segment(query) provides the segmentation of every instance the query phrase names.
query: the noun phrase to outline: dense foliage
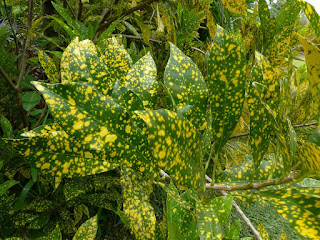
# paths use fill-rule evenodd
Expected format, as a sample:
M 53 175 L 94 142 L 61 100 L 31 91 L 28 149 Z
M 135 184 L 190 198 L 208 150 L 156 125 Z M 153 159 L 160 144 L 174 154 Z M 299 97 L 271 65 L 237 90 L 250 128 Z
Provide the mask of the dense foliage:
M 265 0 L 253 1 L 226 0 L 100 1 L 7 1 L 1 0 L 0 48 L 1 112 L 0 165 L 0 237 L 4 239 L 241 239 L 318 239 L 320 235 L 320 183 L 320 146 L 318 122 L 320 107 L 320 56 L 319 41 L 320 17 L 313 6 L 302 0 L 292 0 L 270 3 Z M 262 219 L 252 224 L 248 211 L 255 205 L 274 208 L 287 225 L 281 225 L 277 233 Z

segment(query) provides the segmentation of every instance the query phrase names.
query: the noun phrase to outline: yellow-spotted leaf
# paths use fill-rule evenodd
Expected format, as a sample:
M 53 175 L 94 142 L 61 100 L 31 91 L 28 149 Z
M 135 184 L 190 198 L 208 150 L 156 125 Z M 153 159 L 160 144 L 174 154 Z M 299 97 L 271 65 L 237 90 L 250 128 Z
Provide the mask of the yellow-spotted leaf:
M 39 61 L 47 76 L 51 83 L 58 83 L 59 81 L 59 72 L 57 68 L 57 67 L 53 61 L 44 51 L 40 50 L 38 52 Z
M 309 239 L 319 239 L 320 233 L 320 188 L 288 188 L 286 189 L 274 190 L 258 191 L 263 200 L 270 202 L 274 207 L 285 219 L 289 221 L 290 225 L 301 235 Z
M 307 2 L 303 0 L 296 0 L 301 3 L 300 4 L 300 5 L 307 17 L 310 22 L 311 25 L 315 32 L 318 37 L 320 37 L 320 17 L 319 15 L 313 6 Z
M 98 222 L 97 215 L 89 219 L 80 226 L 73 238 L 73 240 L 82 240 L 95 239 L 98 227 Z
M 320 98 L 320 50 L 318 47 L 311 43 L 307 40 L 299 35 L 299 40 L 302 45 L 304 50 L 307 68 L 309 82 L 310 84 L 310 88 L 314 105 L 314 109 L 316 110 L 319 115 L 320 111 L 320 102 L 319 104 Z
M 277 13 L 276 21 L 277 31 L 283 31 L 283 27 L 288 26 L 292 26 L 297 18 L 299 13 L 301 10 L 301 8 L 299 4 L 296 0 L 288 0 L 280 9 L 278 15 Z
M 200 147 L 201 143 L 200 134 L 195 127 L 188 120 L 174 112 L 163 109 L 152 111 L 135 111 L 144 121 L 147 125 L 148 129 L 148 138 L 151 150 L 158 166 L 171 176 L 180 185 L 202 190 L 204 186 L 204 170 L 201 161 L 201 156 Z
M 270 238 L 268 232 L 263 224 L 260 222 L 257 227 L 257 231 L 258 231 L 260 235 L 263 240 L 269 240 Z
M 228 10 L 233 13 L 240 14 L 245 14 L 246 16 L 247 10 L 247 5 L 245 0 L 222 0 L 223 3 Z
M 170 57 L 167 64 L 165 71 L 164 80 L 164 84 L 167 88 L 173 98 L 175 105 L 180 106 L 190 105 L 194 107 L 190 115 L 189 119 L 196 128 L 203 130 L 206 128 L 206 114 L 207 108 L 206 108 L 208 93 L 206 84 L 202 75 L 198 68 L 192 60 L 181 52 L 177 47 L 170 43 Z
M 299 155 L 298 156 L 298 161 L 301 161 L 302 165 L 302 169 L 303 173 L 311 177 L 313 176 L 315 177 L 319 177 L 320 175 L 320 147 L 313 143 L 308 142 L 304 142 L 300 149 L 298 151 Z
M 44 84 L 33 82 L 36 87 L 43 95 L 52 115 L 67 134 L 89 149 L 99 151 L 104 151 L 107 159 L 116 159 L 129 166 L 138 167 L 143 172 L 153 172 L 155 169 L 150 159 L 150 155 L 146 136 L 133 125 L 127 112 L 124 108 L 102 94 L 91 84 L 79 82 L 72 82 L 54 85 Z
M 100 173 L 113 169 L 118 166 L 115 162 L 110 161 L 110 159 L 106 157 L 105 153 L 98 150 L 94 150 L 86 148 L 80 143 L 70 136 L 65 131 L 60 130 L 23 139 L 7 140 L 11 145 L 17 149 L 19 153 L 29 161 L 31 165 L 39 169 L 42 173 L 50 175 L 56 178 L 69 177 L 77 177 Z
M 140 183 L 138 177 L 132 169 L 125 167 L 122 168 L 121 183 L 123 194 L 123 210 L 127 218 L 129 226 L 135 238 L 140 240 L 155 239 L 156 219 L 155 214 L 153 208 L 148 200 L 148 196 L 145 191 L 143 186 Z
M 77 38 L 71 42 L 67 48 L 64 52 L 61 61 L 61 79 L 62 83 L 71 82 L 86 82 L 95 84 L 98 90 L 105 95 L 107 95 L 113 87 L 116 79 L 112 77 L 113 73 L 108 69 L 103 61 L 96 55 L 96 51 L 95 47 L 91 41 L 86 40 L 79 42 Z
M 243 103 L 245 98 L 244 91 L 246 79 L 246 59 L 237 42 L 232 38 L 231 34 L 222 28 L 219 25 L 217 31 L 210 54 L 208 62 L 208 77 L 207 81 L 211 105 L 213 138 L 215 142 L 215 149 L 217 153 L 225 145 L 237 124 L 242 112 Z
M 248 103 L 250 114 L 250 142 L 253 154 L 254 163 L 255 167 L 258 167 L 269 145 L 270 141 L 270 134 L 272 130 L 272 125 L 273 121 L 270 116 L 268 111 L 263 103 L 263 102 L 267 104 L 274 110 L 277 108 L 277 101 L 279 94 L 279 85 L 274 75 L 273 70 L 268 61 L 262 54 L 256 52 L 256 61 L 252 70 L 252 81 L 251 85 L 249 89 L 248 99 Z
M 232 205 L 233 196 L 224 196 L 215 198 L 211 202 L 205 203 L 199 200 L 196 204 L 196 210 L 198 230 L 199 235 L 200 239 L 207 240 L 222 239 L 223 234 L 222 231 L 222 227 L 228 219 Z
M 128 72 L 132 65 L 132 60 L 130 56 L 123 47 L 119 44 L 115 37 L 112 37 L 107 47 L 104 52 L 101 56 L 100 58 L 110 73 L 110 77 L 113 83 L 117 78 L 122 84 L 126 81 L 126 76 Z
M 155 63 L 152 58 L 151 54 L 149 53 L 143 57 L 137 62 L 134 64 L 127 74 L 125 83 L 125 87 L 129 89 L 137 95 L 142 100 L 144 105 L 146 109 L 153 109 L 156 102 L 157 92 L 158 83 L 156 79 L 157 77 L 157 71 Z

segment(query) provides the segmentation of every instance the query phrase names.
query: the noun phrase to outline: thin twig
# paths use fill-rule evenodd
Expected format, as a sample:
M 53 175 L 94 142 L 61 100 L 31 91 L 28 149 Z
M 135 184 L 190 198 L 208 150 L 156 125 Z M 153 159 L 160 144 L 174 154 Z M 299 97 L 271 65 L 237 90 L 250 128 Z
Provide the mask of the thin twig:
M 77 15 L 77 19 L 80 20 L 82 15 L 83 9 L 83 4 L 82 0 L 79 0 L 79 5 Z
M 14 91 L 16 91 L 17 90 L 15 85 L 14 84 L 3 69 L 1 65 L 0 67 L 0 72 L 1 74 L 7 82 L 12 89 Z
M 42 122 L 46 115 L 48 110 L 48 106 L 46 104 L 45 107 L 39 119 L 35 125 L 34 128 L 35 128 L 41 125 Z
M 75 20 L 76 18 L 77 20 L 77 18 L 73 10 L 70 5 L 69 6 L 68 0 L 64 0 L 64 4 L 65 3 L 72 14 Z
M 14 32 L 12 20 L 9 13 L 6 2 L 6 0 L 4 0 L 4 6 L 7 16 L 9 23 L 12 33 L 15 43 L 15 47 L 16 55 L 20 54 L 19 53 L 18 41 L 16 35 L 15 30 Z
M 234 200 L 233 199 L 232 204 L 235 209 L 239 214 L 242 219 L 243 219 L 246 224 L 251 230 L 254 235 L 255 235 L 258 240 L 262 240 L 262 238 L 259 233 L 255 228 L 248 218 L 246 216 L 244 213 Z M 225 196 L 229 194 L 227 192 L 223 190 L 219 190 L 220 193 L 224 196 Z M 210 183 L 212 182 L 212 179 L 206 175 L 205 176 L 206 180 Z

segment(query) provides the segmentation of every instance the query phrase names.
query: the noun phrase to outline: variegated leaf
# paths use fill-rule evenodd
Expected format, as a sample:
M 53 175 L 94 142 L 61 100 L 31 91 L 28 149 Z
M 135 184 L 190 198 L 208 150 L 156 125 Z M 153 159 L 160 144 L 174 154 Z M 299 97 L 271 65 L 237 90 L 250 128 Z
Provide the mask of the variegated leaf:
M 319 13 L 315 10 L 314 6 L 313 6 L 306 1 L 302 0 L 296 0 L 301 3 L 300 4 L 300 5 L 307 17 L 310 22 L 311 25 L 315 32 L 318 37 L 320 37 L 320 18 Z
M 53 61 L 44 51 L 40 50 L 38 52 L 39 61 L 47 76 L 51 83 L 58 83 L 59 81 L 59 72 L 57 68 L 57 67 Z
M 246 16 L 247 10 L 247 5 L 245 0 L 222 0 L 223 3 L 228 10 L 233 13 L 240 14 L 245 14 Z
M 82 240 L 95 239 L 98 227 L 98 222 L 97 215 L 89 219 L 80 226 L 73 238 L 73 240 Z

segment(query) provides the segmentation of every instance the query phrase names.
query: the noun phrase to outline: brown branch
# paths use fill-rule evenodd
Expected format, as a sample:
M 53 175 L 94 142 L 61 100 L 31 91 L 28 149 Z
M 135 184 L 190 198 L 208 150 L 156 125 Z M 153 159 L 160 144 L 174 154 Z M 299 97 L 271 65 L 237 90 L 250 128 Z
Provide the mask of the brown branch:
M 79 0 L 79 6 L 77 14 L 77 19 L 80 20 L 82 15 L 83 9 L 83 4 L 82 0 Z
M 4 0 L 4 6 L 6 13 L 9 23 L 12 33 L 15 43 L 15 47 L 16 55 L 20 54 L 19 53 L 18 44 L 18 42 L 15 31 L 14 32 L 12 20 L 9 13 L 6 2 L 6 0 Z
M 129 9 L 123 13 L 121 14 L 120 18 L 128 15 L 132 13 L 141 9 L 147 5 L 152 3 L 155 2 L 160 1 L 158 0 L 146 0 L 146 1 L 141 3 L 136 6 Z M 105 23 L 103 23 L 98 27 L 96 35 L 94 39 L 97 39 L 100 34 L 103 30 L 108 28 L 111 23 L 118 19 L 118 17 L 114 17 Z

